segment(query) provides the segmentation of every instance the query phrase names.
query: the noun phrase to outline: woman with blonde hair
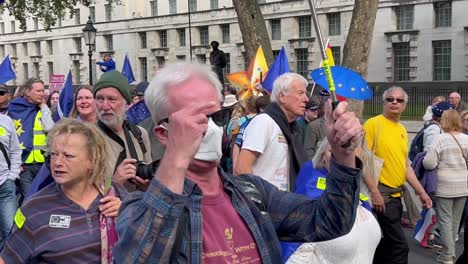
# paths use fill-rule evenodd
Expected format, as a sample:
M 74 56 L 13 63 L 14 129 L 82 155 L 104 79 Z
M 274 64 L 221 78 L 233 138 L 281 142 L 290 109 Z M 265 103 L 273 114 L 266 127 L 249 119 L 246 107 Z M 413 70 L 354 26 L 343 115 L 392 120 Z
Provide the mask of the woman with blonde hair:
M 114 221 L 117 216 L 121 203 L 120 197 L 125 194 L 124 190 L 118 189 L 111 181 L 112 172 L 107 165 L 106 159 L 108 151 L 104 137 L 93 124 L 84 123 L 74 119 L 64 119 L 57 124 L 48 135 L 48 144 L 51 154 L 51 172 L 55 183 L 49 185 L 29 198 L 17 212 L 15 218 L 16 225 L 7 240 L 4 248 L 0 255 L 0 263 L 102 263 L 106 264 L 113 263 L 112 249 L 117 240 Z
M 468 136 L 461 132 L 462 126 L 460 116 L 456 110 L 451 109 L 443 112 L 441 119 L 441 126 L 444 133 L 435 137 L 434 142 L 428 151 L 423 161 L 423 165 L 426 170 L 436 170 L 437 174 L 437 188 L 435 194 L 437 218 L 438 225 L 441 232 L 441 242 L 443 247 L 441 253 L 436 260 L 442 263 L 454 263 L 455 253 L 455 241 L 460 223 L 465 202 L 468 195 L 468 170 L 467 165 L 468 143 Z

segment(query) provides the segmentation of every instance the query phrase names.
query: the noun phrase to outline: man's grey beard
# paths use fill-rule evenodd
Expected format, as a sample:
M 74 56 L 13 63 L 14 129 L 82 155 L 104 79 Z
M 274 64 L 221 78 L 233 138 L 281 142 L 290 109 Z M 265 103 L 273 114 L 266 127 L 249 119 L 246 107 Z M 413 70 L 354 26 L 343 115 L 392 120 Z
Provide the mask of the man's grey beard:
M 123 123 L 126 118 L 125 108 L 125 104 L 124 106 L 120 113 L 117 113 L 113 112 L 114 116 L 115 117 L 111 120 L 104 120 L 102 117 L 101 111 L 98 112 L 98 116 L 99 120 L 105 124 L 108 127 L 114 130 L 118 130 L 121 126 L 122 128 Z

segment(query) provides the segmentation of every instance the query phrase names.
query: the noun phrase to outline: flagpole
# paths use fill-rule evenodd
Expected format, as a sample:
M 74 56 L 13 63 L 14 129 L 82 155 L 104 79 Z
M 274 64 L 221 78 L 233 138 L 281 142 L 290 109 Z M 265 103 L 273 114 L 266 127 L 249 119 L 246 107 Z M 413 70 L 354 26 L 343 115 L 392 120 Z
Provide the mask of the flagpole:
M 314 26 L 320 48 L 320 52 L 322 57 L 323 62 L 323 66 L 328 83 L 329 87 L 329 91 L 333 102 L 337 102 L 336 94 L 335 91 L 335 87 L 333 79 L 331 72 L 331 70 L 326 54 L 325 48 L 321 31 L 314 4 L 312 0 L 308 0 L 312 15 L 312 18 L 314 22 Z

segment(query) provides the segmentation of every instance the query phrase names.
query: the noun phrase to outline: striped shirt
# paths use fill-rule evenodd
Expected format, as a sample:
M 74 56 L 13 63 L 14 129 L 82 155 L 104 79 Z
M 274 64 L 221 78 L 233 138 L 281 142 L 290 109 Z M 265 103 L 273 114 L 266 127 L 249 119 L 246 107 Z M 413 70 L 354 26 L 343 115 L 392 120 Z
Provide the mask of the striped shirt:
M 33 261 L 40 263 L 101 263 L 101 236 L 99 224 L 99 209 L 101 194 L 98 195 L 87 210 L 70 200 L 61 190 L 58 184 L 52 183 L 31 197 L 20 209 L 25 218 L 24 224 L 19 220 L 18 212 L 15 221 L 16 225 L 7 240 L 4 248 L 0 255 L 6 263 L 29 263 Z
M 281 250 L 279 239 L 290 241 L 305 242 L 322 241 L 332 239 L 348 233 L 352 228 L 359 202 L 359 185 L 361 174 L 360 169 L 352 169 L 339 165 L 332 159 L 330 172 L 326 190 L 319 200 L 312 200 L 304 196 L 280 190 L 260 177 L 248 176 L 248 180 L 256 186 L 265 206 L 265 212 L 261 212 L 249 199 L 232 177 L 241 177 L 230 175 L 220 171 L 220 175 L 224 190 L 229 194 L 234 208 L 245 223 L 253 237 L 258 248 L 262 263 L 282 263 Z M 202 263 L 202 252 L 203 248 L 202 233 L 202 212 L 201 208 L 202 194 L 201 189 L 193 182 L 186 178 L 183 195 L 174 194 L 154 177 L 148 189 L 144 194 L 140 193 L 130 194 L 131 198 L 126 200 L 123 204 L 117 224 L 117 230 L 119 237 L 118 243 L 114 249 L 115 263 L 131 264 L 136 263 L 169 263 L 170 256 L 173 248 L 180 216 L 184 213 L 187 219 L 183 228 L 183 237 L 181 245 L 177 252 L 177 258 L 176 263 L 188 263 L 197 264 Z
M 468 173 L 467 164 L 464 156 L 468 156 L 468 136 L 461 133 L 454 133 L 456 140 L 448 133 L 444 133 L 436 136 L 423 161 L 424 168 L 428 170 L 437 169 L 437 190 L 435 195 L 441 197 L 450 198 L 468 196 L 468 188 L 467 184 L 468 180 Z

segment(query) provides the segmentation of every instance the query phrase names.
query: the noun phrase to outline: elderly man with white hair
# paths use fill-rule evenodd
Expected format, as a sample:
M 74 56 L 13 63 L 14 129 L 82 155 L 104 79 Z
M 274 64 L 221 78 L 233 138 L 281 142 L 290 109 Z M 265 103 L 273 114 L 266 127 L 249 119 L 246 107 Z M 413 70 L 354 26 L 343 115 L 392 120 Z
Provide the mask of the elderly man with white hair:
M 301 166 L 305 161 L 304 149 L 302 142 L 302 133 L 301 129 L 295 122 L 298 117 L 303 116 L 305 112 L 306 104 L 309 100 L 306 93 L 307 81 L 303 76 L 295 73 L 286 73 L 277 78 L 274 83 L 271 98 L 272 103 L 266 107 L 264 113 L 257 116 L 250 122 L 244 133 L 244 141 L 237 161 L 237 165 L 235 169 L 236 174 L 254 174 L 259 176 L 271 183 L 280 189 L 286 191 L 291 190 L 295 185 L 295 180 Z
M 459 113 L 461 113 L 468 110 L 468 104 L 461 100 L 461 96 L 460 94 L 456 92 L 452 92 L 449 96 L 449 102 L 454 106 L 456 111 Z
M 183 63 L 166 66 L 156 75 L 145 93 L 145 99 L 156 125 L 153 132 L 167 149 L 146 193 L 136 193 L 124 203 L 116 226 L 119 239 L 114 251 L 116 263 L 281 263 L 281 250 L 279 239 L 290 241 L 319 241 L 332 239 L 344 235 L 351 229 L 356 213 L 362 164 L 354 153 L 362 134 L 362 127 L 353 113 L 347 111 L 347 103 L 342 103 L 332 112 L 331 101 L 325 106 L 326 130 L 333 154 L 326 189 L 320 200 L 312 200 L 307 197 L 283 191 L 259 177 L 251 175 L 235 176 L 225 173 L 218 167 L 221 156 L 221 146 L 223 127 L 229 120 L 229 112 L 221 108 L 221 85 L 214 72 L 207 66 L 196 64 Z M 281 100 L 305 100 L 300 90 L 290 89 L 275 97 Z M 347 148 L 341 147 L 347 142 L 351 142 Z

